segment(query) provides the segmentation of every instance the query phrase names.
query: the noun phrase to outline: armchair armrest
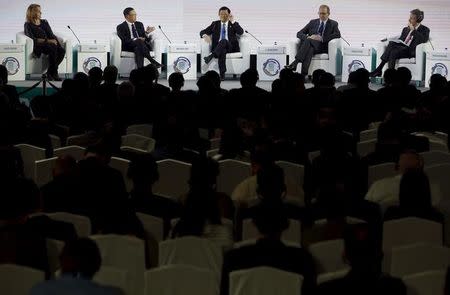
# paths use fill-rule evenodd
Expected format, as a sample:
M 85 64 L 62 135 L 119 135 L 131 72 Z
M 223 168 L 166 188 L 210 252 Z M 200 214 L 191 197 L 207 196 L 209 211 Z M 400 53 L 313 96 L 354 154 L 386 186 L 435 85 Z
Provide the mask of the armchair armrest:
M 202 58 L 210 54 L 211 52 L 211 44 L 207 43 L 204 38 L 202 38 L 200 39 L 201 49 L 201 58 Z
M 34 40 L 25 35 L 26 34 L 22 31 L 23 32 L 18 32 L 16 35 L 16 43 L 25 45 L 25 52 L 27 56 L 31 55 L 33 51 L 34 45 Z
M 244 58 L 249 57 L 251 53 L 251 44 L 249 39 L 247 35 L 246 34 L 242 34 L 239 40 L 240 53 L 241 52 Z
M 162 62 L 163 44 L 163 40 L 160 38 L 154 37 L 156 38 L 152 39 L 153 43 L 153 47 L 154 57 L 156 61 L 160 63 Z
M 296 38 L 288 41 L 287 46 L 287 54 L 291 57 L 295 57 L 297 49 L 297 47 L 301 40 L 297 38 Z M 291 58 L 290 57 L 290 62 L 292 62 Z
M 110 52 L 111 64 L 119 68 L 120 64 L 120 59 L 122 43 L 116 32 L 115 32 L 111 35 L 110 42 Z

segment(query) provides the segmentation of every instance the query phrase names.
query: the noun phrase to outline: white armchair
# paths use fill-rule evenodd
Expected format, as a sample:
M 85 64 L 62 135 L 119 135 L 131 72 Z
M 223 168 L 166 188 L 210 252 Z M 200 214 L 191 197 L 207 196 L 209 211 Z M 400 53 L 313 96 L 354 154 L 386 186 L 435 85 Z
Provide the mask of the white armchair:
M 240 52 L 228 53 L 226 56 L 226 63 L 227 71 L 226 73 L 239 75 L 241 74 L 250 67 L 250 62 L 251 46 L 247 36 L 244 33 L 239 39 Z M 207 43 L 203 38 L 200 40 L 201 44 L 201 73 L 203 74 L 211 70 L 219 72 L 218 64 L 218 60 L 214 59 L 208 64 L 205 63 L 204 58 L 205 57 L 211 54 L 211 44 Z
M 137 67 L 135 61 L 135 54 L 132 52 L 122 51 L 122 42 L 116 32 L 114 32 L 111 37 L 110 42 L 110 48 L 111 52 L 110 56 L 111 60 L 111 64 L 117 67 L 120 77 L 129 77 L 130 72 Z M 162 63 L 161 39 L 157 38 L 153 38 L 153 51 L 150 52 L 151 57 L 155 59 L 158 63 Z M 150 63 L 145 57 L 144 59 L 144 66 Z
M 25 61 L 26 74 L 29 75 L 37 74 L 41 74 L 45 73 L 48 67 L 48 59 L 45 54 L 42 54 L 40 58 L 33 57 L 33 52 L 34 44 L 34 40 L 25 35 L 23 31 L 16 34 L 16 43 L 25 45 L 25 52 L 26 56 Z M 73 73 L 73 48 L 71 39 L 64 36 L 63 34 L 55 32 L 56 37 L 57 37 L 60 44 L 64 47 L 66 52 L 63 60 L 58 68 L 58 73 L 67 75 Z
M 335 75 L 341 74 L 342 67 L 340 65 L 342 62 L 342 40 L 339 38 L 329 41 L 328 46 L 328 53 L 319 54 L 315 54 L 312 59 L 309 69 L 307 74 L 311 75 L 315 69 L 323 69 L 328 72 Z M 301 40 L 297 38 L 288 43 L 287 51 L 289 58 L 289 62 L 293 61 L 296 55 L 298 45 Z M 297 67 L 297 71 L 299 71 L 301 67 L 301 63 L 299 63 Z
M 425 55 L 426 51 L 432 50 L 432 47 L 429 42 L 417 45 L 416 50 L 416 58 L 407 58 L 399 59 L 396 64 L 396 68 L 400 67 L 404 67 L 408 68 L 411 72 L 413 81 L 418 81 L 420 82 L 424 81 L 425 75 Z M 381 64 L 381 59 L 380 59 L 384 52 L 389 42 L 381 42 L 376 45 L 377 57 L 377 65 Z M 387 63 L 383 70 L 383 74 L 388 67 Z

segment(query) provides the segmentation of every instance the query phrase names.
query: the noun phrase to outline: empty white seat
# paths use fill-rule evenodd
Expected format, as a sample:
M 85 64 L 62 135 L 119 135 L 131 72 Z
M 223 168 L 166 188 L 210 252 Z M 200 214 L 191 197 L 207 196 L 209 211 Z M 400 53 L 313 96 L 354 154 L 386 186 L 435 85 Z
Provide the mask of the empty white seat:
M 39 160 L 35 162 L 35 174 L 34 178 L 35 182 L 38 187 L 41 187 L 46 184 L 53 180 L 53 170 L 56 165 L 57 157 L 47 159 Z
M 35 180 L 35 163 L 36 161 L 45 159 L 46 157 L 45 149 L 37 147 L 32 145 L 26 144 L 18 144 L 14 146 L 18 148 L 19 148 L 23 162 L 24 168 L 24 174 L 26 178 L 29 178 Z
M 378 180 L 394 176 L 398 173 L 395 168 L 396 168 L 396 164 L 394 163 L 388 162 L 390 163 L 384 163 L 376 165 L 369 166 L 368 169 L 368 187 L 369 187 L 375 182 Z
M 301 290 L 303 282 L 303 276 L 293 273 L 270 267 L 261 266 L 263 267 L 258 267 L 234 271 L 230 273 L 229 295 L 271 295 L 276 294 L 295 295 L 301 294 Z
M 446 143 L 439 141 L 434 140 L 430 140 L 429 142 L 430 146 L 430 151 L 436 151 L 449 152 L 449 150 Z
M 423 243 L 415 244 L 397 247 L 393 248 L 390 253 L 386 253 L 385 268 L 392 276 L 401 277 L 412 274 L 425 271 L 446 269 L 449 264 L 450 258 L 450 250 L 446 247 Z
M 219 161 L 219 175 L 217 179 L 217 191 L 222 192 L 230 196 L 237 185 L 247 178 L 251 176 L 251 168 L 249 163 L 230 159 L 226 159 L 228 160 Z
M 129 288 L 130 288 L 130 284 L 127 270 L 123 269 L 116 268 L 114 267 L 102 266 L 98 272 L 93 276 L 93 281 L 106 286 L 111 286 L 116 287 L 120 289 L 127 295 L 131 295 Z
M 213 271 L 218 282 L 219 280 L 223 258 L 222 249 L 213 242 L 205 238 L 189 236 L 163 241 L 159 245 L 159 264 L 160 266 L 172 264 L 183 264 L 195 266 Z
M 144 295 L 144 285 L 145 257 L 145 250 L 144 241 L 130 236 L 125 236 L 110 234 L 112 235 L 95 235 L 90 237 L 97 243 L 100 250 L 102 259 L 102 267 L 105 266 L 126 270 L 129 278 L 129 294 L 138 295 Z
M 66 146 L 78 146 L 87 147 L 89 144 L 91 140 L 91 136 L 89 133 L 85 133 L 85 134 L 74 135 L 67 137 L 66 142 Z
M 77 161 L 79 161 L 83 159 L 85 154 L 86 149 L 83 147 L 74 145 L 71 145 L 63 147 L 54 150 L 54 157 L 70 156 L 76 160 Z
M 404 218 L 386 221 L 383 224 L 383 251 L 388 251 L 394 247 L 421 242 L 442 245 L 443 241 L 443 236 L 442 225 L 433 221 L 412 217 Z
M 0 264 L 0 294 L 9 295 L 28 295 L 33 286 L 40 282 L 45 281 L 45 275 L 43 271 L 38 270 L 28 267 L 10 264 Z
M 408 295 L 429 295 L 444 294 L 443 291 L 445 286 L 446 270 L 437 270 L 435 271 L 427 271 L 406 276 L 405 275 L 402 279 L 406 286 Z
M 155 147 L 156 141 L 152 138 L 147 137 L 137 134 L 129 134 L 122 136 L 121 141 L 122 139 L 121 146 L 122 147 L 131 147 L 137 149 L 142 150 L 149 153 L 153 151 Z
M 184 195 L 188 193 L 189 187 L 188 182 L 190 175 L 191 164 L 171 159 L 163 160 L 157 162 L 158 166 L 158 171 L 160 176 L 158 181 L 154 184 L 153 189 L 155 194 L 170 197 L 174 199 L 178 199 Z
M 309 246 L 309 250 L 315 260 L 316 268 L 317 273 L 321 273 L 334 272 L 342 270 L 348 269 L 349 267 L 344 261 L 342 254 L 344 253 L 344 241 L 341 239 L 337 239 L 335 240 L 331 240 L 315 243 Z
M 153 125 L 149 124 L 135 124 L 127 127 L 126 132 L 126 134 L 136 134 L 144 136 L 150 138 L 152 138 L 153 132 Z
M 109 163 L 109 166 L 119 171 L 122 175 L 125 185 L 127 193 L 128 192 L 130 192 L 132 188 L 132 181 L 127 176 L 128 171 L 130 163 L 130 161 L 129 160 L 116 157 L 111 157 L 111 159 Z
M 289 219 L 289 227 L 282 234 L 281 239 L 284 241 L 292 243 L 292 244 L 301 245 L 301 223 L 297 220 L 293 219 Z M 256 227 L 251 219 L 244 219 L 242 227 L 242 238 L 245 242 L 245 240 L 252 240 L 257 239 L 260 235 Z
M 432 204 L 435 205 L 439 204 L 439 202 L 444 201 L 450 201 L 450 182 L 448 176 L 450 173 L 450 163 L 444 163 L 442 164 L 429 166 L 424 168 L 424 170 L 428 177 L 430 184 L 431 188 L 435 187 L 440 194 L 438 195 L 432 193 Z
M 64 212 L 57 212 L 53 213 L 46 213 L 46 215 L 50 218 L 54 220 L 61 221 L 73 224 L 74 227 L 79 238 L 80 237 L 87 237 L 92 234 L 91 233 L 91 222 L 89 218 L 85 216 Z
M 216 281 L 214 272 L 209 270 L 189 265 L 166 265 L 155 269 L 149 270 L 145 272 L 145 294 L 172 295 L 194 294 L 199 295 L 212 295 L 219 294 L 219 289 L 218 282 Z

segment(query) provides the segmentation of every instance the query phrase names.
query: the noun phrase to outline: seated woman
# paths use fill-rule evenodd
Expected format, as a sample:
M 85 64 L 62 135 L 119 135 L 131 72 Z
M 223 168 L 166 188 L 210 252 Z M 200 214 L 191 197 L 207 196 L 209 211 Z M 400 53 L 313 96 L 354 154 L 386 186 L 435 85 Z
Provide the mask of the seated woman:
M 427 175 L 421 170 L 412 170 L 403 174 L 400 184 L 399 199 L 399 206 L 393 206 L 387 209 L 384 218 L 386 220 L 398 219 L 408 217 L 416 217 L 430 220 L 442 223 L 444 222 L 444 217 L 439 211 L 432 207 L 429 181 Z
M 233 236 L 232 229 L 222 223 L 220 204 L 221 200 L 220 195 L 216 193 L 215 189 L 216 179 L 219 172 L 218 163 L 209 158 L 200 158 L 192 164 L 190 180 L 189 179 L 190 190 L 185 199 L 182 210 L 181 217 L 173 229 L 172 234 L 172 238 L 187 236 L 197 236 L 207 238 L 216 243 L 225 250 L 231 248 L 233 244 Z
M 41 18 L 41 7 L 37 4 L 32 4 L 27 8 L 26 21 L 24 25 L 24 31 L 27 36 L 33 39 L 34 42 L 33 55 L 38 58 L 43 54 L 48 55 L 49 63 L 47 74 L 48 80 L 60 81 L 57 70 L 65 55 L 65 50 L 59 42 L 57 38 L 54 34 L 47 20 Z

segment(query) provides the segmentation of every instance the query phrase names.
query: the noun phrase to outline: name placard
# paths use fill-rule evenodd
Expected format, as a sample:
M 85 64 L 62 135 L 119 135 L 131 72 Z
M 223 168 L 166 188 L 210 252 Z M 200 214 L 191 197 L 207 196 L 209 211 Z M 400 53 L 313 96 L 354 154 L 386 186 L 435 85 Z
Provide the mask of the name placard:
M 0 44 L 0 52 L 7 53 L 16 53 L 23 52 L 24 50 L 24 45 L 18 44 Z
M 106 46 L 101 44 L 82 44 L 80 45 L 79 46 L 79 51 L 82 52 L 103 52 L 107 51 L 106 48 Z
M 286 47 L 284 46 L 259 46 L 258 49 L 258 53 L 261 54 L 285 54 L 286 52 Z
M 370 54 L 370 48 L 360 47 L 344 47 L 344 55 L 357 56 L 369 56 Z
M 196 53 L 196 44 L 169 44 L 168 47 L 168 51 L 174 53 Z

